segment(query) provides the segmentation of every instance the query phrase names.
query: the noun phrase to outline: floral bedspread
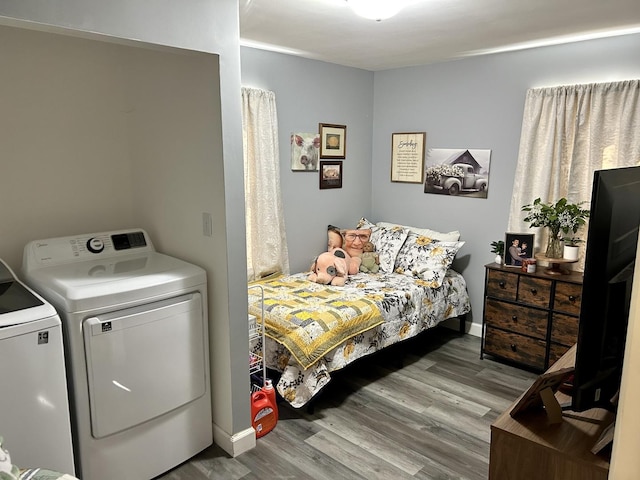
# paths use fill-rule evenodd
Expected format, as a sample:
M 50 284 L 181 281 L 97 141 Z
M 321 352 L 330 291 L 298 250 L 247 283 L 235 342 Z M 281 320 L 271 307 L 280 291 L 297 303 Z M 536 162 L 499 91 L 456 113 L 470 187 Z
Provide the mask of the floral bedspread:
M 449 270 L 441 286 L 435 289 L 428 287 L 426 281 L 395 273 L 374 275 L 361 273 L 349 277 L 343 291 L 350 297 L 365 297 L 374 301 L 382 314 L 384 323 L 351 337 L 330 351 L 308 368 L 303 367 L 283 344 L 267 338 L 264 358 L 267 367 L 282 373 L 276 387 L 281 396 L 294 407 L 298 408 L 304 405 L 330 381 L 330 372 L 339 370 L 357 359 L 418 334 L 437 325 L 444 320 L 462 315 L 470 311 L 469 299 L 464 278 L 457 272 Z M 307 272 L 284 277 L 297 281 L 306 280 Z M 255 312 L 257 295 L 250 295 L 250 311 Z

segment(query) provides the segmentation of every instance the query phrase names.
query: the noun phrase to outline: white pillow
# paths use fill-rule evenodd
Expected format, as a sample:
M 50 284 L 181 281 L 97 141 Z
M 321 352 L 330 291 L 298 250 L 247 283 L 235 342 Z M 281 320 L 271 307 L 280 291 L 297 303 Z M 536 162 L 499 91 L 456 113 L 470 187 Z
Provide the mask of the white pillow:
M 388 228 L 392 227 L 399 226 L 408 230 L 412 233 L 434 239 L 434 240 L 454 242 L 459 240 L 460 236 L 460 232 L 458 230 L 445 233 L 429 229 L 402 225 L 385 222 L 379 222 L 375 225 L 382 227 Z
M 419 278 L 429 283 L 429 287 L 436 288 L 440 286 L 459 249 L 463 246 L 465 242 L 448 242 L 433 240 L 432 238 L 411 233 L 407 238 L 405 242 L 397 256 L 395 266 L 395 272 L 409 276 Z
M 371 229 L 371 235 L 370 240 L 379 256 L 379 263 L 380 271 L 384 273 L 393 273 L 397 255 L 404 243 L 409 233 L 407 229 L 400 226 L 394 225 L 388 228 L 375 225 L 363 217 L 357 224 L 357 229 Z

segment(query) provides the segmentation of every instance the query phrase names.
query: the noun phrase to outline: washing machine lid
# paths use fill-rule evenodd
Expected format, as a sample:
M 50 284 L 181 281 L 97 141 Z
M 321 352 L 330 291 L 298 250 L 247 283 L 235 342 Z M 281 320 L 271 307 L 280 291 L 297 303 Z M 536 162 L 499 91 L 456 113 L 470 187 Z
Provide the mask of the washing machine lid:
M 61 311 L 73 313 L 110 307 L 120 307 L 161 296 L 174 292 L 193 290 L 206 283 L 206 274 L 202 268 L 170 256 L 153 251 L 136 254 L 114 256 L 53 265 L 23 272 L 25 278 L 28 283 Z
M 43 299 L 19 281 L 15 276 L 12 271 L 4 261 L 0 260 L 0 328 L 15 325 L 31 322 L 39 320 L 57 315 L 55 309 Z

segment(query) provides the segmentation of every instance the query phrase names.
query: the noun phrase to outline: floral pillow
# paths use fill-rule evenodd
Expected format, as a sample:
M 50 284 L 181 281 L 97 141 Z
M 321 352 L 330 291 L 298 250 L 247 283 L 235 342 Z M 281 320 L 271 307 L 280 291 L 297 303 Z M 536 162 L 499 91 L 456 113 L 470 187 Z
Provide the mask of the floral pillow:
M 398 273 L 419 278 L 429 283 L 429 287 L 438 288 L 442 283 L 447 271 L 451 265 L 459 249 L 463 246 L 465 242 L 447 242 L 434 240 L 428 237 L 423 236 L 411 233 L 406 240 L 397 256 L 394 271 Z
M 380 271 L 384 273 L 392 273 L 394 269 L 396 258 L 410 231 L 400 226 L 394 226 L 390 228 L 379 227 L 369 222 L 365 217 L 358 222 L 357 229 L 371 229 L 371 235 L 370 240 L 379 256 L 379 262 Z
M 460 232 L 457 230 L 449 232 L 440 232 L 426 228 L 421 228 L 403 225 L 399 225 L 404 228 L 409 230 L 410 233 L 413 233 L 431 238 L 435 240 L 444 241 L 458 241 L 460 237 Z M 396 224 L 385 222 L 377 222 L 377 226 L 389 228 L 395 226 L 399 226 Z

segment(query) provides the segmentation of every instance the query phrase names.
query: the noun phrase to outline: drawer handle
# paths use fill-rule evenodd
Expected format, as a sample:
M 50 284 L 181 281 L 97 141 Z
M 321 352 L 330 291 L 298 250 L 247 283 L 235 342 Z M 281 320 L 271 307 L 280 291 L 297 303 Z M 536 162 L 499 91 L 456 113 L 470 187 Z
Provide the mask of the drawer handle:
M 537 293 L 537 289 L 533 288 L 530 289 L 530 290 L 533 295 L 537 295 L 538 291 Z
M 572 295 L 571 295 L 568 297 L 570 302 L 574 303 L 576 301 L 576 297 Z
M 516 352 L 517 350 L 517 346 L 515 344 L 511 344 L 510 347 L 513 352 Z
M 512 321 L 515 322 L 519 321 L 518 320 L 516 315 L 513 315 L 512 317 Z
M 506 285 L 504 281 L 500 281 L 498 284 L 500 288 L 505 288 Z

